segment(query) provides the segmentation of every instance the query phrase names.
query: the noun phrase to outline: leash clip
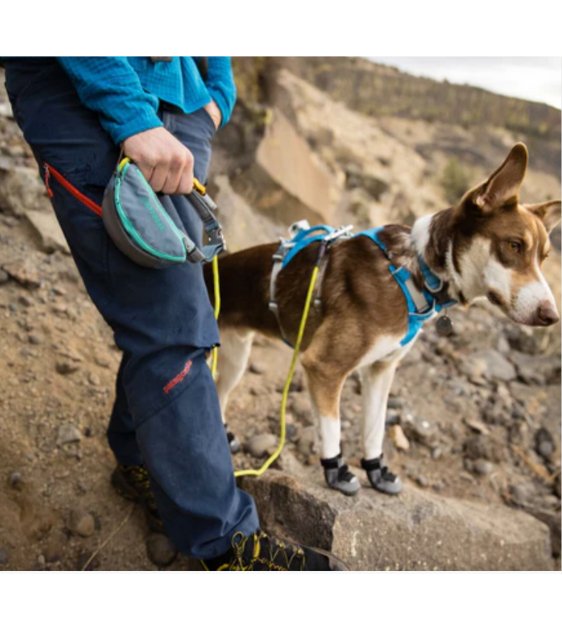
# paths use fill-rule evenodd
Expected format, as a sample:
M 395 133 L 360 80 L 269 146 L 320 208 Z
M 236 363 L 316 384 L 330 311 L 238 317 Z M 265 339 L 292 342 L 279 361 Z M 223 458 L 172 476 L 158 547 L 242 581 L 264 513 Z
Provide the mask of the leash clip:
M 324 237 L 323 241 L 328 243 L 337 239 L 343 236 L 351 236 L 352 234 L 353 224 L 348 224 L 350 225 L 341 226 L 325 237 Z
M 194 243 L 187 255 L 190 261 L 195 262 L 205 261 L 209 262 L 217 255 L 226 250 L 226 245 L 221 225 L 218 221 L 214 213 L 217 209 L 217 205 L 206 191 L 206 187 L 201 184 L 198 180 L 194 178 L 194 187 L 191 193 L 187 197 L 192 204 L 203 223 L 204 228 L 209 240 L 208 244 L 201 247 L 200 250 Z

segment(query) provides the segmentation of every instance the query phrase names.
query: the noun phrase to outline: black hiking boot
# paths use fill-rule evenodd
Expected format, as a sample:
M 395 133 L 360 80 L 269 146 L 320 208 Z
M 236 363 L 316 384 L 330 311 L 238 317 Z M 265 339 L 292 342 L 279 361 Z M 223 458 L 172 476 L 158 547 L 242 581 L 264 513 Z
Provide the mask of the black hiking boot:
M 200 560 L 204 570 L 215 571 L 319 571 L 348 570 L 345 564 L 327 551 L 290 543 L 273 537 L 260 530 L 254 534 L 247 536 L 239 532 L 235 533 L 232 538 L 232 549 L 222 556 L 208 560 Z
M 150 481 L 147 469 L 141 465 L 136 465 L 126 466 L 118 464 L 111 476 L 111 482 L 116 491 L 124 498 L 142 505 L 146 515 L 147 523 L 151 531 L 159 533 L 165 533 L 162 521 L 158 512 L 154 495 L 150 486 Z

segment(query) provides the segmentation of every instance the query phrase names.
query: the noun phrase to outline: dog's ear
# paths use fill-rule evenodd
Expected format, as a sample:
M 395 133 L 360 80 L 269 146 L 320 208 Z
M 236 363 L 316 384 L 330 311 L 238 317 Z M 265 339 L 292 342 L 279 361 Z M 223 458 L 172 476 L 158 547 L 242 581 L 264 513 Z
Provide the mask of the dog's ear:
M 548 233 L 550 233 L 555 226 L 561 221 L 561 211 L 562 203 L 559 199 L 554 201 L 550 201 L 538 204 L 524 204 L 524 207 L 539 218 L 543 223 Z
M 473 192 L 472 201 L 484 212 L 490 212 L 511 202 L 517 202 L 520 187 L 525 175 L 528 158 L 527 147 L 522 143 L 518 143 L 511 150 L 502 165 L 480 186 Z

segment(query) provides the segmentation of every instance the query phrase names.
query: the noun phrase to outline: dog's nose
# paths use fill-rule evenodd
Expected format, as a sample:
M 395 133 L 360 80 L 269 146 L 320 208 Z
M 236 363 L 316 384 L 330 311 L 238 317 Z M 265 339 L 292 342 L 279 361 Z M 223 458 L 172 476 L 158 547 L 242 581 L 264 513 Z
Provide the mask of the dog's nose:
M 536 313 L 536 317 L 538 325 L 547 326 L 551 325 L 559 321 L 559 316 L 557 311 L 553 304 L 549 302 L 542 302 L 539 306 Z

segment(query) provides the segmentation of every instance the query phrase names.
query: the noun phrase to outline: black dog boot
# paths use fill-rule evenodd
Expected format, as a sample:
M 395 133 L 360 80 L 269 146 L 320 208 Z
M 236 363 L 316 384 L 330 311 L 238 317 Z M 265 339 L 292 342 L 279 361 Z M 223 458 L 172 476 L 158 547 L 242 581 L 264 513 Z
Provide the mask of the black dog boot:
M 367 472 L 367 476 L 370 483 L 373 488 L 381 492 L 393 495 L 401 492 L 402 488 L 402 483 L 399 477 L 389 471 L 387 467 L 382 465 L 383 457 L 382 455 L 378 458 L 374 458 L 369 460 L 361 459 L 361 467 Z
M 234 434 L 230 430 L 229 432 L 228 428 L 226 424 L 224 426 L 227 436 L 229 447 L 232 454 L 236 454 L 240 451 L 241 447 L 240 443 Z
M 344 462 L 341 452 L 338 456 L 320 460 L 324 470 L 325 479 L 328 486 L 343 493 L 344 495 L 351 496 L 356 494 L 360 488 L 360 483 L 356 476 L 350 472 L 348 467 Z

